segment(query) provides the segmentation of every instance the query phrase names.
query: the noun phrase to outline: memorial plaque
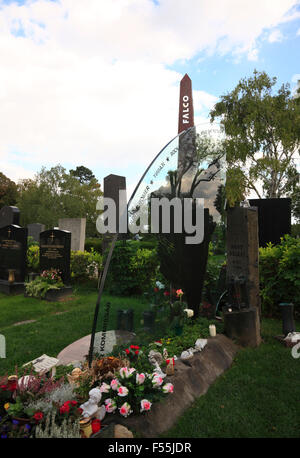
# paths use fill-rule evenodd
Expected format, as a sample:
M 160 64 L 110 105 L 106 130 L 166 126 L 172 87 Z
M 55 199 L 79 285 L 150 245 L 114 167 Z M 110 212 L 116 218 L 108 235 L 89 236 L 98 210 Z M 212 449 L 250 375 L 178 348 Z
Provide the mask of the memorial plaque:
M 0 279 L 3 281 L 8 281 L 10 272 L 13 271 L 12 279 L 17 283 L 24 282 L 25 280 L 26 265 L 27 245 L 27 229 L 16 225 L 8 225 L 0 229 Z
M 37 242 L 39 242 L 40 234 L 41 232 L 45 231 L 45 225 L 43 224 L 37 223 L 27 224 L 28 232 L 28 236 L 30 236 Z
M 291 234 L 291 198 L 271 198 L 269 199 L 250 199 L 249 201 L 250 205 L 258 208 L 259 243 L 259 247 L 265 247 L 269 241 L 275 244 L 280 244 L 280 238 L 287 234 Z
M 70 283 L 70 263 L 71 241 L 71 232 L 54 229 L 40 232 L 40 271 L 48 270 L 52 268 L 59 271 L 65 285 Z
M 10 225 L 15 225 L 19 226 L 20 222 L 20 211 L 17 207 L 13 206 L 5 206 L 1 208 L 0 213 L 0 228 Z

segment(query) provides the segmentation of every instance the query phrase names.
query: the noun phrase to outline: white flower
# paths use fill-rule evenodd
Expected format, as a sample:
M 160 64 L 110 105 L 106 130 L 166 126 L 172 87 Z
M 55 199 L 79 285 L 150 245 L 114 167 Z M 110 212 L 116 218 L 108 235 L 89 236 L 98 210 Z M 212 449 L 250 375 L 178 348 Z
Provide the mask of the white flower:
M 156 281 L 156 285 L 160 290 L 165 288 L 165 285 L 160 282 L 161 281 Z
M 108 393 L 111 387 L 111 386 L 107 384 L 104 381 L 100 387 L 100 392 L 103 393 Z
M 194 316 L 194 311 L 191 309 L 184 309 L 185 314 L 186 313 L 188 318 L 190 318 Z
M 141 407 L 140 412 L 146 411 L 150 411 L 152 404 L 151 402 L 146 399 L 143 399 L 141 402 Z
M 122 397 L 127 396 L 128 394 L 128 389 L 126 387 L 122 386 L 120 386 L 117 391 L 118 391 L 118 395 Z

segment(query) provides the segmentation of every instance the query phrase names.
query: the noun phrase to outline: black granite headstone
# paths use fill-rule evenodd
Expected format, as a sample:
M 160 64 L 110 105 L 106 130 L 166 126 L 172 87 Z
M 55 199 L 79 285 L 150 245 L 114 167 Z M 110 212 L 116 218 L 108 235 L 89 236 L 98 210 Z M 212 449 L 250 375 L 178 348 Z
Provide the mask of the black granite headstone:
M 27 243 L 27 229 L 16 225 L 8 225 L 0 229 L 0 280 L 6 282 L 9 280 L 9 271 L 13 271 L 14 280 L 17 284 L 25 281 L 26 267 Z
M 10 225 L 15 225 L 19 226 L 20 222 L 20 211 L 17 207 L 13 206 L 5 206 L 1 208 L 0 213 L 0 228 Z
M 71 232 L 54 229 L 51 230 L 47 230 L 40 233 L 40 271 L 49 270 L 52 268 L 59 271 L 63 281 L 67 285 L 70 281 L 70 265 L 71 243 Z
M 287 234 L 291 234 L 291 198 L 273 198 L 271 199 L 250 199 L 249 201 L 250 205 L 258 208 L 259 243 L 259 247 L 265 247 L 269 241 L 275 244 L 280 244 L 280 238 Z

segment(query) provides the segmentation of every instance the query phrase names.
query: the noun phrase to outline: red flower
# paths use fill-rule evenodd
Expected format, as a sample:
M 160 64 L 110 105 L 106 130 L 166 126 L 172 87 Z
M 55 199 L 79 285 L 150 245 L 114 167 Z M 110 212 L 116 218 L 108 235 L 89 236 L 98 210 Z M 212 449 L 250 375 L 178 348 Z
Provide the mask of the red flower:
M 70 408 L 68 404 L 66 403 L 64 403 L 63 406 L 60 407 L 60 414 L 70 413 L 69 412 Z
M 33 418 L 37 421 L 41 421 L 44 416 L 45 415 L 41 412 L 36 412 L 33 417 L 35 417 Z
M 132 349 L 139 350 L 139 346 L 134 345 L 130 345 L 131 350 Z
M 93 419 L 91 425 L 93 434 L 97 432 L 101 429 L 101 423 L 99 419 Z
M 139 354 L 139 350 L 136 350 L 135 353 L 137 356 Z
M 168 291 L 166 291 L 162 294 L 164 294 L 164 296 L 170 296 L 170 292 Z
M 130 350 L 129 349 L 125 349 L 125 351 L 127 355 L 130 354 Z
M 9 382 L 8 386 L 8 390 L 13 392 L 14 391 L 17 389 L 17 381 L 14 380 L 14 381 Z
M 160 290 L 156 287 L 154 289 L 155 294 L 156 293 Z
M 8 389 L 7 385 L 0 385 L 0 389 L 3 390 L 7 390 Z
M 71 405 L 74 406 L 78 405 L 77 404 L 77 401 L 71 401 Z

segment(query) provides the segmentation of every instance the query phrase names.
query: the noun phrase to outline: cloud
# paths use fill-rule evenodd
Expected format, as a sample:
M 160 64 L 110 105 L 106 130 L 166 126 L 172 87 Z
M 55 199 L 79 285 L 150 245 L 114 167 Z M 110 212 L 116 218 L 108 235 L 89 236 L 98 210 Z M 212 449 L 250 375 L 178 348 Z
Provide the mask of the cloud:
M 99 170 L 117 167 L 124 170 L 124 174 L 132 174 L 135 168 L 146 166 L 152 158 L 176 133 L 177 123 L 179 82 L 183 75 L 174 70 L 177 62 L 210 55 L 248 56 L 251 61 L 257 59 L 256 41 L 265 30 L 275 31 L 279 24 L 295 18 L 297 0 L 255 0 L 251 2 L 239 2 L 235 0 L 191 0 L 187 3 L 180 0 L 162 0 L 157 4 L 149 0 L 61 0 L 57 2 L 46 0 L 30 0 L 21 4 L 0 2 L 0 115 L 1 119 L 0 158 L 3 170 L 11 177 L 30 176 L 43 165 L 68 164 L 72 167 L 81 164 Z M 204 117 L 217 100 L 215 95 L 194 89 L 194 105 L 198 117 Z
M 279 42 L 283 41 L 284 37 L 282 33 L 279 29 L 275 29 L 269 34 L 268 39 L 268 41 L 271 43 Z

